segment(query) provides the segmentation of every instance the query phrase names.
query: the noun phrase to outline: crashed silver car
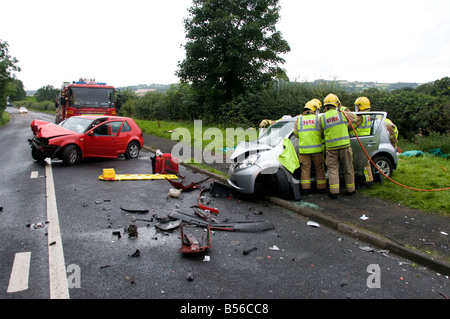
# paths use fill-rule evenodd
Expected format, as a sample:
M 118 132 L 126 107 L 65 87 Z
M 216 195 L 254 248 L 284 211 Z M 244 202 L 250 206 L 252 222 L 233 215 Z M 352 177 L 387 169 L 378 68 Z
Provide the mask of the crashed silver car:
M 252 194 L 260 192 L 265 192 L 279 197 L 300 199 L 300 168 L 292 173 L 281 164 L 278 160 L 279 155 L 283 152 L 285 138 L 289 139 L 298 153 L 298 140 L 293 133 L 294 127 L 297 117 L 281 120 L 272 125 L 255 141 L 239 143 L 230 158 L 233 162 L 230 166 L 228 171 L 229 177 L 228 181 L 229 185 L 239 192 L 245 194 Z M 386 112 L 354 112 L 354 114 L 370 115 L 372 126 L 371 135 L 359 137 L 362 145 L 373 161 L 385 175 L 390 177 L 397 166 L 397 154 L 390 142 L 388 131 L 385 124 Z M 355 179 L 364 178 L 364 168 L 368 159 L 357 138 L 353 136 L 350 140 L 353 153 L 353 159 L 355 174 Z M 375 178 L 381 180 L 379 171 L 375 167 L 371 167 Z

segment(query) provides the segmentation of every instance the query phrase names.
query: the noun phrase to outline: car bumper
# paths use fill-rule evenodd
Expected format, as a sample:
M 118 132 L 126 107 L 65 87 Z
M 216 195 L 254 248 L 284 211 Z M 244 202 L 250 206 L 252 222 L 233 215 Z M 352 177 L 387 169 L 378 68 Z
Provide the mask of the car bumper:
M 248 194 L 253 194 L 255 191 L 255 184 L 257 176 L 261 173 L 261 168 L 256 164 L 246 168 L 241 169 L 237 169 L 235 164 L 231 164 L 229 168 L 228 173 L 229 177 L 228 182 L 229 185 L 236 190 L 241 193 Z
M 45 157 L 55 158 L 57 153 L 61 148 L 61 146 L 55 145 L 47 145 L 41 142 L 36 138 L 32 138 L 34 139 L 29 139 L 28 141 L 32 149 L 37 153 Z

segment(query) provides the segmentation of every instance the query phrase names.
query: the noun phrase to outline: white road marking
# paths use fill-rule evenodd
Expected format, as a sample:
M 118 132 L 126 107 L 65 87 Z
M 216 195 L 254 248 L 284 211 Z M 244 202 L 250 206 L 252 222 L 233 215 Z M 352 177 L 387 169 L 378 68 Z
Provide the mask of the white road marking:
M 34 178 L 38 178 L 38 171 L 32 171 L 30 175 L 30 178 L 33 179 Z
M 49 260 L 50 288 L 50 299 L 70 299 L 64 257 L 61 235 L 60 230 L 55 191 L 52 168 L 50 159 L 48 159 L 46 165 L 46 182 L 47 204 L 47 220 L 49 221 L 48 228 L 48 238 Z
M 16 253 L 15 256 L 9 283 L 7 293 L 12 293 L 27 290 L 28 288 L 29 271 L 30 267 L 31 252 L 22 252 L 20 253 Z

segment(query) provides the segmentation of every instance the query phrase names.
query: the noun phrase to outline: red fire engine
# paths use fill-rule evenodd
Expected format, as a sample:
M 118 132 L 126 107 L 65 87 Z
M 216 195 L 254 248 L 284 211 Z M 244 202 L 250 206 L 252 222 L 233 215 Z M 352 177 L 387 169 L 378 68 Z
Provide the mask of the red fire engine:
M 79 115 L 93 114 L 98 115 L 116 115 L 116 111 L 120 106 L 120 95 L 116 95 L 116 91 L 114 87 L 110 86 L 105 83 L 96 82 L 95 79 L 88 79 L 80 78 L 79 82 L 64 82 L 62 86 L 60 94 L 56 101 L 56 110 L 55 123 L 57 124 L 69 117 Z

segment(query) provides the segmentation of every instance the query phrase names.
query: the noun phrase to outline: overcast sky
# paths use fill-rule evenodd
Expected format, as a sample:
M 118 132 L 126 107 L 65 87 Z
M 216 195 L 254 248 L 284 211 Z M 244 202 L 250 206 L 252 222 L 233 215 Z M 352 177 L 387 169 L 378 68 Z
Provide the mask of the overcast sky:
M 153 83 L 168 84 L 179 82 L 175 74 L 178 61 L 184 60 L 184 50 L 181 45 L 185 43 L 183 19 L 188 16 L 187 10 L 192 4 L 192 0 L 130 0 L 126 1 L 108 0 L 79 0 L 75 1 L 55 0 L 7 0 L 1 2 L 0 40 L 8 42 L 10 55 L 19 59 L 18 66 L 23 70 L 15 75 L 23 82 L 26 90 L 35 90 L 46 85 L 60 88 L 62 82 L 77 80 L 81 77 L 92 77 L 117 87 Z M 281 18 L 276 27 L 291 46 L 291 52 L 282 56 L 286 61 L 283 67 L 291 81 L 313 81 L 317 79 L 384 82 L 430 82 L 450 75 L 450 0 L 380 0 L 376 1 L 356 0 L 280 0 Z

